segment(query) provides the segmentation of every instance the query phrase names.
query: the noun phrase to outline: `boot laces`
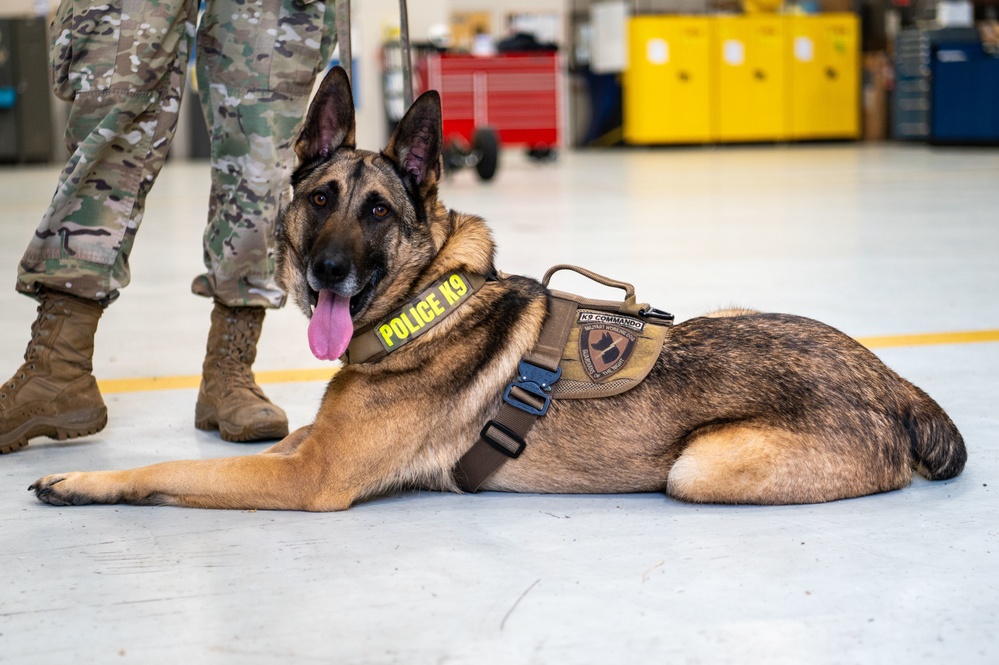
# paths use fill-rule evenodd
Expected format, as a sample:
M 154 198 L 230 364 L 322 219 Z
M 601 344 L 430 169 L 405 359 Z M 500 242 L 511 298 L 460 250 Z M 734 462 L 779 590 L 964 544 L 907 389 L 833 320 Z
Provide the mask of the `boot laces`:
M 57 303 L 56 299 L 52 298 L 43 298 L 38 306 L 36 319 L 31 325 L 31 338 L 24 354 L 25 363 L 31 363 L 37 356 L 39 349 L 43 347 L 45 343 L 45 338 L 49 337 L 51 333 L 51 324 L 57 317 L 55 311 Z
M 246 388 L 256 392 L 260 390 L 255 381 L 251 366 L 256 354 L 256 343 L 259 336 L 259 323 L 256 315 L 251 308 L 232 308 L 226 315 L 226 332 L 222 335 L 223 345 L 221 356 L 217 364 L 222 382 L 227 389 Z
M 33 372 L 36 367 L 35 361 L 38 355 L 39 349 L 44 346 L 45 338 L 49 337 L 51 331 L 50 327 L 51 323 L 57 317 L 54 313 L 56 305 L 55 299 L 49 298 L 43 298 L 38 305 L 36 319 L 31 325 L 31 337 L 25 351 L 24 362 L 10 379 L 0 387 L 0 403 L 6 402 L 8 398 L 12 399 L 19 383 L 27 378 L 28 373 Z

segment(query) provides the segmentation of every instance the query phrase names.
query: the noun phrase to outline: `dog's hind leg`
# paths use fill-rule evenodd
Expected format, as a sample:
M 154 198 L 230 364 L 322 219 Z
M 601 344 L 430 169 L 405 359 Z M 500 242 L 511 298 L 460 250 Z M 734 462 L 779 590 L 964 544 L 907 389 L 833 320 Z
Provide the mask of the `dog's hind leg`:
M 872 464 L 865 454 L 851 446 L 819 438 L 813 434 L 804 434 L 768 427 L 738 423 L 710 427 L 694 435 L 668 473 L 666 494 L 681 500 L 705 503 L 793 504 L 822 502 L 898 489 L 909 484 L 912 471 L 907 464 Z

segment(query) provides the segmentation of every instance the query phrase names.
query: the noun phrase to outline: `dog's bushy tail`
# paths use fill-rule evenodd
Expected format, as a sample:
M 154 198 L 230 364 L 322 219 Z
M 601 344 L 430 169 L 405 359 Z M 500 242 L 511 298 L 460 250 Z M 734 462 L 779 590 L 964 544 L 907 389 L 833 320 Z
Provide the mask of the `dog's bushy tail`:
M 912 386 L 914 392 L 906 417 L 906 427 L 910 437 L 915 469 L 922 475 L 931 480 L 942 480 L 952 478 L 961 473 L 967 460 L 967 453 L 963 438 L 955 425 L 947 414 L 935 401 L 919 388 Z

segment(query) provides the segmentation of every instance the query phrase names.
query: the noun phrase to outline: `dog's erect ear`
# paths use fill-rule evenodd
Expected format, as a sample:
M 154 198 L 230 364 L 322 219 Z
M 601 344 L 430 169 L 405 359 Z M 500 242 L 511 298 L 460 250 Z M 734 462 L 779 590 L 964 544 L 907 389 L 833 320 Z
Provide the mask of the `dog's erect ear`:
M 327 158 L 340 147 L 355 148 L 355 113 L 350 83 L 343 67 L 335 67 L 326 75 L 309 108 L 306 120 L 295 145 L 295 151 L 301 163 Z
M 384 152 L 385 156 L 392 160 L 403 175 L 410 175 L 421 192 L 425 192 L 439 181 L 441 176 L 442 162 L 442 120 L 441 101 L 438 92 L 431 90 L 423 94 L 416 100 L 400 122 Z

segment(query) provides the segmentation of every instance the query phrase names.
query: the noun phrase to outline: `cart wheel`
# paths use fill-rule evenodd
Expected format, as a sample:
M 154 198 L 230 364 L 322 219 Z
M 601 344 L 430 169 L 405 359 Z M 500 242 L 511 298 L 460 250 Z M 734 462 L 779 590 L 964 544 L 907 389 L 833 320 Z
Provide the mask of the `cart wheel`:
M 557 157 L 556 151 L 550 146 L 537 146 L 528 149 L 527 156 L 533 160 L 538 161 L 555 161 Z
M 498 165 L 500 143 L 498 135 L 494 129 L 486 127 L 476 129 L 472 138 L 472 149 L 478 155 L 478 160 L 475 165 L 476 170 L 481 180 L 487 181 L 493 178 L 496 172 Z
M 442 152 L 445 175 L 450 175 L 455 171 L 459 169 L 463 159 L 459 149 L 452 142 L 446 142 Z

